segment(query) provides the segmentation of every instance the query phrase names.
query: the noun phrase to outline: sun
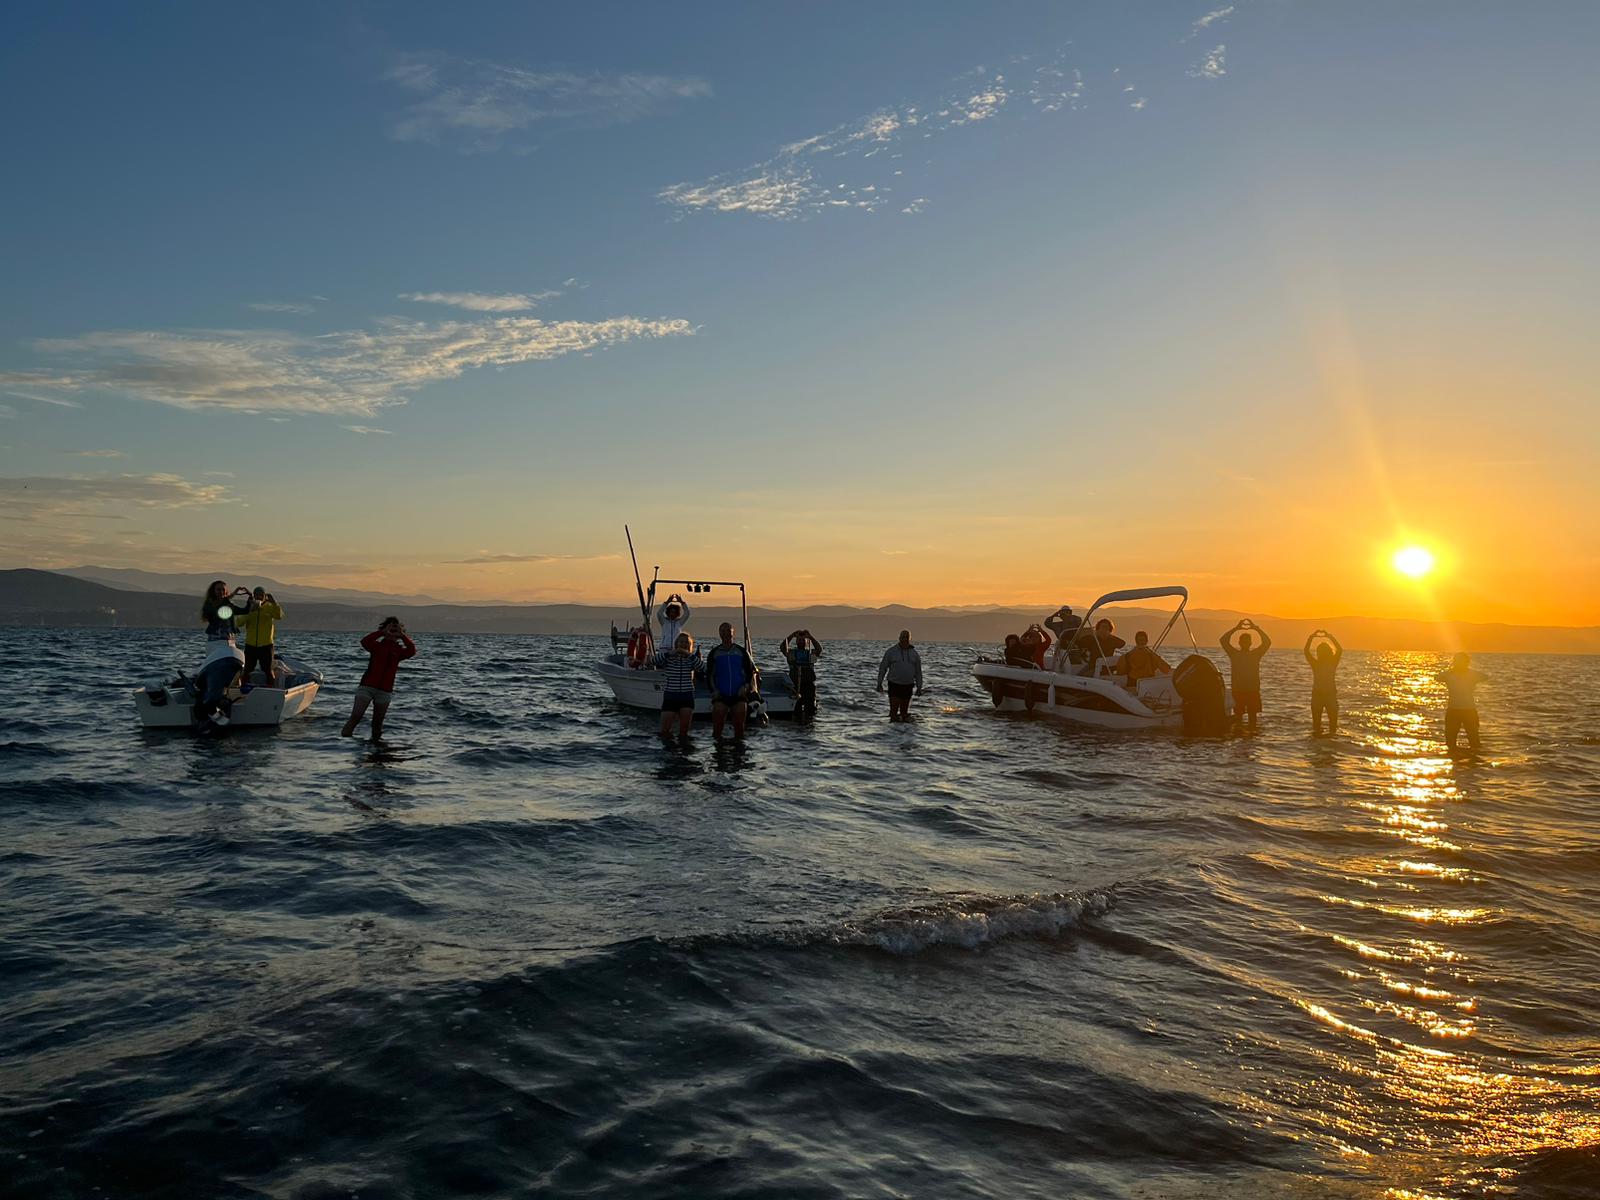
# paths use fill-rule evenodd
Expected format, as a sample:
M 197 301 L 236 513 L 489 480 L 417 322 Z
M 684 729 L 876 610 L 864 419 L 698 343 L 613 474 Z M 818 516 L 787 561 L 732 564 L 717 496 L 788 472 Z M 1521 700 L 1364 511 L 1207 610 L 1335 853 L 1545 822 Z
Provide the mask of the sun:
M 1435 557 L 1432 552 L 1422 546 L 1410 545 L 1396 551 L 1392 559 L 1392 564 L 1399 573 L 1414 579 L 1419 579 L 1430 573 L 1435 565 Z

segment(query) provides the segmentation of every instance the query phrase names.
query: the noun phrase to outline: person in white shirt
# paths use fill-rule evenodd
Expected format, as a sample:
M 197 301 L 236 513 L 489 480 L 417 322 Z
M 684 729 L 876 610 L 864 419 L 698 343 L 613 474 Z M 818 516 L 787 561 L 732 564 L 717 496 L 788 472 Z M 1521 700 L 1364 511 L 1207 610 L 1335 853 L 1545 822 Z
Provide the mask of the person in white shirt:
M 691 610 L 680 594 L 673 593 L 659 606 L 656 615 L 661 631 L 657 644 L 658 653 L 663 651 L 669 653 L 675 651 L 679 634 L 683 632 L 689 618 Z
M 1466 732 L 1470 750 L 1475 753 L 1480 747 L 1479 719 L 1474 689 L 1487 678 L 1484 674 L 1471 668 L 1470 655 L 1463 652 L 1455 655 L 1450 669 L 1437 674 L 1436 678 L 1446 685 L 1445 735 L 1448 749 L 1452 753 L 1456 752 L 1458 739 L 1462 730 Z
M 887 676 L 891 721 L 909 721 L 909 703 L 914 691 L 918 695 L 922 695 L 923 683 L 920 655 L 912 645 L 909 631 L 901 630 L 897 643 L 888 649 L 882 659 L 878 673 L 877 690 L 884 693 Z

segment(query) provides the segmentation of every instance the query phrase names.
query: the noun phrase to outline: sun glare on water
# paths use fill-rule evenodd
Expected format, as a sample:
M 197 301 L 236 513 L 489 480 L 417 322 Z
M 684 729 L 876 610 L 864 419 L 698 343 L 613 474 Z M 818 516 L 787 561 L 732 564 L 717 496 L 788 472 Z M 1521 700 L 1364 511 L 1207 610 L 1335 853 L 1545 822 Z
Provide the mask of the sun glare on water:
M 1418 546 L 1407 546 L 1395 552 L 1392 561 L 1393 566 L 1399 573 L 1414 579 L 1419 579 L 1431 572 L 1435 564 L 1435 557 L 1428 549 Z

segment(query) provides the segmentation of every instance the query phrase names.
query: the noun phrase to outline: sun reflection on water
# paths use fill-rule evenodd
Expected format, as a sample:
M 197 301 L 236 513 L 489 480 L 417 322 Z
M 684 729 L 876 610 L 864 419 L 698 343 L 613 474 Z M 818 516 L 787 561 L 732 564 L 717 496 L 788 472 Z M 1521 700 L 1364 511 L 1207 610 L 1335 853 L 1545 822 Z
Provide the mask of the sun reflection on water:
M 1496 1014 L 1517 1001 L 1498 991 L 1488 1004 L 1478 977 L 1506 987 L 1492 963 L 1495 932 L 1506 915 L 1493 879 L 1451 858 L 1499 850 L 1469 819 L 1464 830 L 1453 829 L 1463 796 L 1456 761 L 1439 751 L 1437 665 L 1429 655 L 1390 655 L 1379 661 L 1381 693 L 1363 740 L 1377 782 L 1343 796 L 1351 832 L 1396 838 L 1406 852 L 1334 856 L 1315 863 L 1322 885 L 1301 894 L 1322 904 L 1343 929 L 1300 929 L 1325 940 L 1343 961 L 1330 961 L 1329 988 L 1294 995 L 1294 1004 L 1344 1046 L 1332 1052 L 1342 1083 L 1321 1066 L 1303 1086 L 1341 1154 L 1383 1149 L 1410 1153 L 1443 1150 L 1475 1159 L 1586 1145 L 1600 1140 L 1600 1068 L 1544 1067 L 1528 1057 L 1506 1058 L 1496 1049 Z M 1435 1190 L 1390 1188 L 1393 1200 L 1442 1200 Z M 1417 925 L 1427 926 L 1433 938 L 1412 937 Z M 1453 1187 L 1460 1180 L 1438 1179 L 1431 1185 Z M 1311 1063 L 1327 1054 L 1325 1048 L 1312 1052 Z

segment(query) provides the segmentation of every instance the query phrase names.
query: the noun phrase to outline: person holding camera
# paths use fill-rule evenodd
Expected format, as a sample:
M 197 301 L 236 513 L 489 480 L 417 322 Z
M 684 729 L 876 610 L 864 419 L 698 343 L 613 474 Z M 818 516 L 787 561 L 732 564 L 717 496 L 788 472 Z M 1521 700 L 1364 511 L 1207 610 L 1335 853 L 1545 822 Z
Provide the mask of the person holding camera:
M 228 716 L 227 689 L 238 675 L 243 659 L 236 642 L 235 612 L 248 612 L 251 601 L 250 593 L 242 587 L 230 591 L 224 580 L 216 580 L 208 588 L 202 603 L 201 618 L 206 627 L 207 651 L 198 674 L 198 698 L 196 716 L 203 723 L 209 721 L 219 725 L 227 724 Z
M 369 652 L 369 664 L 356 690 L 352 712 L 342 731 L 342 736 L 353 736 L 370 703 L 373 709 L 372 740 L 380 740 L 386 711 L 391 703 L 399 663 L 416 655 L 418 649 L 397 617 L 390 616 L 384 619 L 376 630 L 361 639 L 361 647 Z
M 276 686 L 275 671 L 275 626 L 284 616 L 284 610 L 263 587 L 257 586 L 253 592 L 248 610 L 234 615 L 235 625 L 244 632 L 245 640 L 242 676 L 242 681 L 249 684 L 252 671 L 259 662 L 265 686 L 271 688 Z
M 822 645 L 806 630 L 797 630 L 780 641 L 780 651 L 788 664 L 790 676 L 796 695 L 794 716 L 816 715 L 816 663 L 822 655 Z

